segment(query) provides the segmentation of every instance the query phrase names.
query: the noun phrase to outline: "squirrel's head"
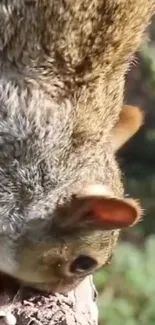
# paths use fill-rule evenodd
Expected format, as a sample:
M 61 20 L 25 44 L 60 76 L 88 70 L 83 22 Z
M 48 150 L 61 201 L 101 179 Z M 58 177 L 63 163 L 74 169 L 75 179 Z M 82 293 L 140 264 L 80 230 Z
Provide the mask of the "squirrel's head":
M 111 257 L 117 241 L 119 230 L 133 225 L 140 221 L 142 215 L 140 205 L 132 199 L 125 199 L 116 197 L 104 186 L 97 185 L 88 187 L 73 197 L 66 203 L 57 207 L 54 213 L 54 218 L 49 221 L 33 219 L 28 224 L 27 232 L 18 243 L 16 259 L 17 263 L 17 267 L 14 276 L 21 280 L 38 289 L 51 291 L 64 292 L 68 292 L 76 286 L 88 275 L 107 263 Z

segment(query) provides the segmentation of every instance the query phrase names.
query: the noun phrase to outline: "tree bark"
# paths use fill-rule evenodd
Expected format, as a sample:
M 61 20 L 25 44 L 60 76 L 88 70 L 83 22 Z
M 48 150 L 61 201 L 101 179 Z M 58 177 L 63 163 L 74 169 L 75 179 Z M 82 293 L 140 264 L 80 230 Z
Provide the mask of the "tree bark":
M 95 288 L 93 284 L 92 277 L 87 277 L 77 288 L 66 295 L 58 294 L 53 295 L 49 294 L 40 295 L 40 293 L 32 292 L 32 290 L 24 288 L 20 288 L 14 296 L 12 297 L 5 293 L 0 298 L 0 325 L 56 325 L 98 325 L 98 312 L 96 304 L 96 292 Z

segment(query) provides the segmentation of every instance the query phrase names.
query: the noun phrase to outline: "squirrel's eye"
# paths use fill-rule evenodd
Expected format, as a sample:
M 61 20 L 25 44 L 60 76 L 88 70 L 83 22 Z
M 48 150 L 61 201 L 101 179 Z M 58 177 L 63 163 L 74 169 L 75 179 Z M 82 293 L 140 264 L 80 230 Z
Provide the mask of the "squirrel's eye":
M 80 256 L 73 261 L 70 267 L 70 271 L 73 273 L 80 273 L 89 271 L 94 268 L 97 264 L 97 262 L 91 257 L 83 255 Z

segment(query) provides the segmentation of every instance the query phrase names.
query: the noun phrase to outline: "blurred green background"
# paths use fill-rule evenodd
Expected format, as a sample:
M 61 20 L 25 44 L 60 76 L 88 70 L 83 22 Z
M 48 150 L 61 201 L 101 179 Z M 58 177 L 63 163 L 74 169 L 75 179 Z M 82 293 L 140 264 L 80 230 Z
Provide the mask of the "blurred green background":
M 99 293 L 98 302 L 100 313 L 100 325 L 155 325 L 155 16 L 151 24 L 148 29 L 146 37 L 141 47 L 140 51 L 136 54 L 127 76 L 126 75 L 125 103 L 141 107 L 145 112 L 145 124 L 137 134 L 118 154 L 118 159 L 120 166 L 124 173 L 124 182 L 126 193 L 133 197 L 140 198 L 145 212 L 145 216 L 144 221 L 132 229 L 123 232 L 112 261 L 110 265 L 104 268 L 97 273 L 95 277 L 95 282 Z

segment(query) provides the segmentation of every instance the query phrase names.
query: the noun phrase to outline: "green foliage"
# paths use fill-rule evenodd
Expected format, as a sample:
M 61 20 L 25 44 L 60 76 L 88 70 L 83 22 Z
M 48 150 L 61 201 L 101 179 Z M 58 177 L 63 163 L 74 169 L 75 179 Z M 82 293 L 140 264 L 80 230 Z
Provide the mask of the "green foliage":
M 133 197 L 140 199 L 141 204 L 143 209 L 144 209 L 144 221 L 138 224 L 138 228 L 140 228 L 142 232 L 142 235 L 149 235 L 153 233 L 155 233 L 155 220 L 154 216 L 155 212 L 155 169 L 154 165 L 148 164 L 147 165 L 141 162 L 142 163 L 127 164 L 127 163 L 122 167 L 125 172 L 124 182 L 125 188 L 125 193 L 130 193 L 130 196 Z M 155 143 L 154 146 L 155 148 Z
M 101 324 L 108 325 L 155 325 L 155 236 L 150 236 L 145 242 L 145 246 L 142 248 L 138 248 L 132 244 L 123 242 L 119 244 L 113 258 L 112 264 L 104 269 L 98 272 L 95 277 L 95 281 L 99 294 L 98 303 L 99 307 Z
M 151 46 L 148 42 L 144 42 L 142 46 L 141 47 L 141 56 L 143 59 L 143 70 L 145 73 L 145 78 L 148 78 L 151 88 L 154 89 L 155 85 L 155 54 L 155 50 L 154 46 Z

